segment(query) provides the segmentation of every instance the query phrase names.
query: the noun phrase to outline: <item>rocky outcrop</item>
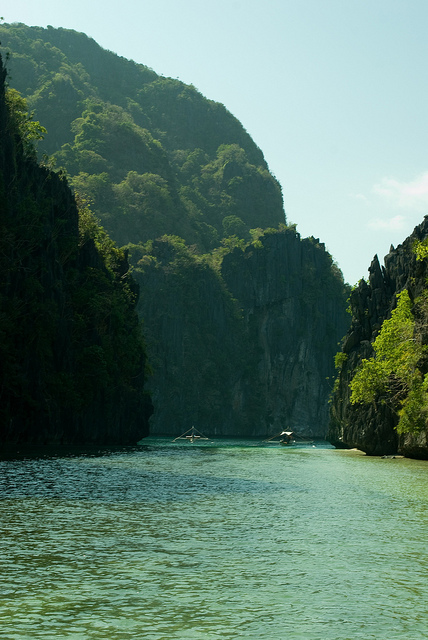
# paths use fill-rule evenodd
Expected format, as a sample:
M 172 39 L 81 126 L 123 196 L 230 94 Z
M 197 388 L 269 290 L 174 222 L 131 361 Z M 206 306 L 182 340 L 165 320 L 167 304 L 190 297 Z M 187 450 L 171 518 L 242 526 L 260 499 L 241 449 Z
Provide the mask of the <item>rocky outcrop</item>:
M 210 435 L 235 436 L 269 436 L 288 427 L 303 435 L 324 437 L 328 421 L 328 400 L 331 389 L 329 379 L 334 373 L 333 358 L 338 342 L 348 326 L 343 278 L 322 244 L 313 239 L 302 240 L 293 227 L 279 232 L 268 233 L 242 251 L 239 247 L 224 256 L 220 274 L 194 256 L 165 240 L 154 242 L 151 254 L 140 261 L 139 283 L 142 288 L 139 310 L 144 320 L 146 340 L 153 373 L 151 389 L 156 409 L 150 423 L 152 433 L 178 434 L 193 424 Z
M 418 435 L 406 434 L 399 436 L 396 431 L 398 416 L 388 405 L 378 402 L 371 405 L 351 405 L 349 383 L 362 359 L 373 356 L 372 344 L 378 333 L 384 320 L 389 317 L 396 304 L 396 294 L 405 289 L 409 291 L 410 299 L 415 299 L 426 289 L 427 261 L 417 261 L 414 246 L 415 242 L 425 239 L 428 235 L 428 216 L 423 221 L 403 243 L 396 248 L 392 247 L 384 262 L 384 266 L 380 266 L 376 255 L 370 266 L 368 282 L 361 280 L 350 296 L 350 307 L 352 314 L 351 325 L 343 341 L 342 352 L 342 363 L 332 400 L 328 439 L 337 447 L 356 447 L 371 455 L 387 455 L 399 453 L 412 457 L 428 457 L 427 439 L 426 432 Z

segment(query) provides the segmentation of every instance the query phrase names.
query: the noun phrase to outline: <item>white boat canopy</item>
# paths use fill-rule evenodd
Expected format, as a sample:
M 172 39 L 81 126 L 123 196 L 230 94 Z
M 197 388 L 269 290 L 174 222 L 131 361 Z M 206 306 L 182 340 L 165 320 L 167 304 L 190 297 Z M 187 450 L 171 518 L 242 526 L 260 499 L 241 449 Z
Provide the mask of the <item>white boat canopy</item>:
M 192 427 L 181 435 L 174 439 L 173 442 L 174 442 L 181 439 L 186 440 L 188 440 L 192 442 L 196 440 L 208 440 L 209 438 L 207 437 L 199 431 L 193 426 Z

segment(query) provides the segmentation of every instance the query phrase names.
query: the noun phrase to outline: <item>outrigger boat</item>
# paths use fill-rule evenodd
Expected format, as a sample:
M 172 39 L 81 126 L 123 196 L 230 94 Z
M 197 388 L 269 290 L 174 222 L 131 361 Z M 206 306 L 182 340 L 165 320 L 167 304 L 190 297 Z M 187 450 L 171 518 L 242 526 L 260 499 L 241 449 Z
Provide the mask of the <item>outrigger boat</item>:
M 263 442 L 273 442 L 278 443 L 284 445 L 289 445 L 294 443 L 295 441 L 293 437 L 295 432 L 291 431 L 281 431 L 281 432 L 272 436 Z
M 281 438 L 279 442 L 282 445 L 289 445 L 297 443 L 294 437 L 294 433 L 291 431 L 285 431 L 281 432 L 280 437 Z
M 202 440 L 208 440 L 209 438 L 207 437 L 199 431 L 193 426 L 189 430 L 184 433 L 173 440 L 174 443 L 178 440 L 186 440 L 191 443 L 194 443 L 195 441 Z
M 277 443 L 283 446 L 289 446 L 301 444 L 313 444 L 313 440 L 310 440 L 302 436 L 298 436 L 292 431 L 288 430 L 286 431 L 282 431 L 279 433 L 272 436 L 263 442 L 272 442 Z

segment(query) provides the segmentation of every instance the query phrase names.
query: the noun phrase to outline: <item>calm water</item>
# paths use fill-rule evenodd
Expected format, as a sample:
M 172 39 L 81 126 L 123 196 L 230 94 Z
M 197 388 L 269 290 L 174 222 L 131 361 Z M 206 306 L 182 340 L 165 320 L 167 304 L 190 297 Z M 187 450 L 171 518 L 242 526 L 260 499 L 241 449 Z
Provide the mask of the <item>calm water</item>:
M 10 640 L 35 639 L 169 640 L 173 639 L 342 640 L 416 640 L 428 637 L 428 462 L 399 459 L 369 458 L 357 452 L 338 451 L 324 447 L 291 448 L 236 441 L 196 444 L 151 440 L 140 447 L 94 453 L 28 456 L 0 461 L 0 637 Z

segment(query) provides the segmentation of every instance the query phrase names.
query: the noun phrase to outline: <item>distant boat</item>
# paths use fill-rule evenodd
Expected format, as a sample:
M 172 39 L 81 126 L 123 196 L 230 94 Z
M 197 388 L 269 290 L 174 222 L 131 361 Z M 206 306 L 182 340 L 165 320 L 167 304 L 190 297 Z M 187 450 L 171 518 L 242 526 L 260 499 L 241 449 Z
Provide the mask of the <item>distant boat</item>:
M 279 444 L 283 446 L 291 446 L 301 444 L 313 444 L 313 440 L 310 440 L 302 436 L 298 436 L 292 431 L 286 430 L 272 436 L 263 442 L 270 442 Z
M 280 438 L 279 443 L 282 445 L 290 445 L 295 443 L 296 441 L 294 437 L 294 432 L 290 431 L 282 431 L 280 434 Z
M 195 441 L 204 440 L 208 440 L 209 438 L 207 437 L 199 431 L 193 426 L 190 429 L 184 433 L 173 440 L 174 443 L 178 440 L 186 440 L 191 443 L 194 443 Z
M 267 442 L 273 442 L 285 445 L 288 445 L 294 443 L 294 432 L 292 431 L 286 430 L 288 431 L 282 431 L 272 436 L 266 440 L 264 441 Z

